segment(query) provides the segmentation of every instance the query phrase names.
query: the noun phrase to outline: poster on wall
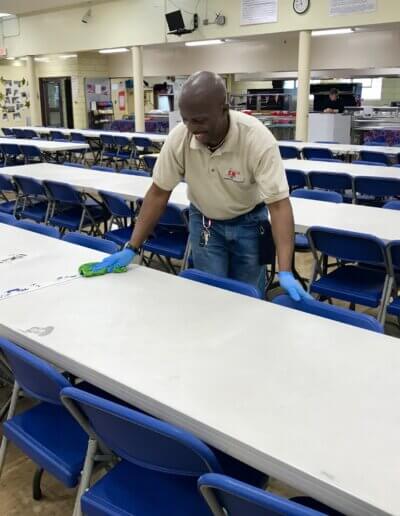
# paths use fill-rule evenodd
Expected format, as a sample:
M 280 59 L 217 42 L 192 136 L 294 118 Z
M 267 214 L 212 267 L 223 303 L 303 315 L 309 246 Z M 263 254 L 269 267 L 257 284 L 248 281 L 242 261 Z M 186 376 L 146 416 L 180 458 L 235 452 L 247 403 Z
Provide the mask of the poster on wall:
M 241 0 L 241 25 L 247 25 L 278 22 L 278 0 Z
M 342 15 L 346 15 L 356 13 L 369 13 L 377 11 L 377 0 L 330 0 L 329 11 L 330 16 Z

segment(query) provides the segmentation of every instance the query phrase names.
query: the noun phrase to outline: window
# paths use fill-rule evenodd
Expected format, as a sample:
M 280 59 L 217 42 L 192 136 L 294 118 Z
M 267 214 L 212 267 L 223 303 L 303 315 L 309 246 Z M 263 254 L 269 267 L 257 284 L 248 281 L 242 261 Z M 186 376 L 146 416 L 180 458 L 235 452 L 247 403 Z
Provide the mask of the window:
M 354 79 L 354 82 L 362 82 L 362 99 L 369 100 L 380 100 L 382 95 L 382 78 L 369 78 L 365 79 Z

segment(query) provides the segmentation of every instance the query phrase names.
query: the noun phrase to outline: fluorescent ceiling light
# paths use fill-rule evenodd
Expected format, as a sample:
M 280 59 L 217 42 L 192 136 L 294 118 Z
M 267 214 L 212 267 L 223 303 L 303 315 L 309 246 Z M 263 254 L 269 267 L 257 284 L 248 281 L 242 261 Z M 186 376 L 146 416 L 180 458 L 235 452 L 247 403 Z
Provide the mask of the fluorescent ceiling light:
M 0 18 L 6 17 L 13 16 L 12 14 L 8 13 L 0 13 Z
M 124 48 L 114 48 L 99 50 L 99 53 L 102 54 L 106 54 L 119 53 L 126 52 L 130 51 L 126 48 L 122 47 Z
M 6 60 L 15 60 L 15 57 L 6 57 Z
M 312 31 L 312 36 L 324 36 L 333 35 L 346 34 L 354 32 L 355 31 L 351 28 L 342 28 L 338 29 L 332 29 L 322 30 Z
M 78 57 L 77 54 L 66 54 L 62 55 L 57 56 L 61 59 L 65 59 L 76 58 Z
M 203 46 L 214 45 L 223 44 L 224 42 L 224 40 L 219 39 L 215 39 L 213 40 L 209 40 L 191 41 L 185 42 L 185 45 L 188 46 Z
M 47 57 L 36 57 L 33 59 L 37 62 L 49 62 L 49 58 Z

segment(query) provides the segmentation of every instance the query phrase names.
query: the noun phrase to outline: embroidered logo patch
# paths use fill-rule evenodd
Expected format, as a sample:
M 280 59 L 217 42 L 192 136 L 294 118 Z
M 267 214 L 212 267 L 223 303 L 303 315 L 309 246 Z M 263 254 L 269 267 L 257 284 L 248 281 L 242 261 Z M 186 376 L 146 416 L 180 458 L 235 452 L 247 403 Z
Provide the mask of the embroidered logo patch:
M 228 179 L 237 182 L 243 182 L 243 179 L 240 171 L 235 170 L 231 168 L 225 173 L 224 178 L 224 179 Z

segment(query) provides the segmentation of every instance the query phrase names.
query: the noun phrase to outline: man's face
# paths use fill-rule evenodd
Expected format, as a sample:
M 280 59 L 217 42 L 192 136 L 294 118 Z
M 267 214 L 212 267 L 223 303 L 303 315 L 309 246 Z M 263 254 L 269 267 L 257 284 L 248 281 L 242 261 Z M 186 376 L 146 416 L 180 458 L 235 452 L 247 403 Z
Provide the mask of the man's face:
M 189 132 L 193 134 L 199 142 L 205 145 L 217 145 L 225 136 L 224 131 L 226 127 L 226 118 L 227 108 L 226 104 L 209 103 L 201 102 L 194 102 L 191 100 L 183 100 L 179 105 L 183 123 L 185 124 Z
M 337 94 L 335 93 L 331 93 L 330 92 L 329 97 L 331 101 L 336 101 L 337 99 Z

